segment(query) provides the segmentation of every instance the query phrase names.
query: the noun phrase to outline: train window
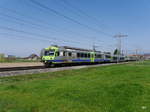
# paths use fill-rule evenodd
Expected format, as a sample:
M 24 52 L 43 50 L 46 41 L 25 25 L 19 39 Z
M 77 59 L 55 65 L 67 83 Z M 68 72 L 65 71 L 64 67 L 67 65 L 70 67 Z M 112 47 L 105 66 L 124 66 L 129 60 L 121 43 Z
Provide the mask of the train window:
M 88 53 L 77 53 L 77 57 L 84 58 L 90 58 L 90 53 L 86 54 Z
M 113 60 L 117 60 L 118 58 L 117 57 L 113 57 Z
M 82 54 L 81 52 L 81 58 L 85 57 L 84 56 L 83 52 Z
M 111 56 L 110 55 L 106 55 L 106 58 L 111 58 Z
M 120 60 L 124 60 L 124 57 L 121 57 Z
M 83 58 L 85 58 L 85 53 L 83 53 Z
M 77 57 L 80 57 L 80 53 L 77 53 Z
M 96 54 L 95 58 L 98 58 L 98 54 Z
M 47 56 L 49 55 L 49 52 L 47 51 L 45 51 L 44 55 Z
M 86 59 L 88 57 L 86 53 L 85 56 Z
M 102 58 L 104 56 L 100 55 L 99 54 L 99 58 Z
M 58 50 L 56 53 L 56 56 L 60 56 L 60 52 Z
M 45 56 L 53 56 L 55 51 L 53 50 L 48 50 L 50 51 L 45 51 Z
M 88 53 L 88 58 L 90 58 L 90 53 Z
M 64 56 L 66 56 L 66 52 L 64 50 L 63 55 Z
M 99 54 L 95 54 L 97 55 L 94 57 L 99 58 Z
M 72 53 L 70 52 L 69 51 L 68 56 L 72 56 Z
M 96 54 L 95 57 L 97 58 L 101 58 L 100 54 Z
M 84 52 L 83 54 L 82 52 L 82 58 L 86 57 L 85 56 Z
M 83 53 L 83 58 L 85 58 L 85 53 Z

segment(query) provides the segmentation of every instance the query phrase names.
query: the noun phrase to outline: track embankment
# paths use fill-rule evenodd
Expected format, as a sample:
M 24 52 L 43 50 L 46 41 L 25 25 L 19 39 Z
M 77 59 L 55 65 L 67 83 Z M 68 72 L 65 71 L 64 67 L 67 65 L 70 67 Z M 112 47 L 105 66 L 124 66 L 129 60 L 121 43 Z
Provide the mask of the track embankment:
M 39 66 L 43 66 L 43 63 L 39 62 L 20 62 L 16 63 L 0 63 L 0 68 L 12 68 L 15 67 L 13 68 L 18 67 L 26 67 Z
M 45 68 L 42 66 L 36 64 L 36 66 L 30 66 L 32 65 L 28 66 L 23 66 L 19 67 L 15 66 L 16 67 L 12 66 L 14 67 L 9 67 L 3 68 L 5 67 L 0 68 L 0 77 L 14 76 L 19 75 L 33 74 L 40 73 L 50 72 L 61 71 L 65 70 L 78 69 L 90 67 L 106 66 L 112 65 L 117 63 L 110 63 L 108 64 L 104 64 L 90 65 L 86 65 L 70 66 L 59 67 L 49 68 Z M 118 63 L 121 64 L 125 64 L 123 63 Z

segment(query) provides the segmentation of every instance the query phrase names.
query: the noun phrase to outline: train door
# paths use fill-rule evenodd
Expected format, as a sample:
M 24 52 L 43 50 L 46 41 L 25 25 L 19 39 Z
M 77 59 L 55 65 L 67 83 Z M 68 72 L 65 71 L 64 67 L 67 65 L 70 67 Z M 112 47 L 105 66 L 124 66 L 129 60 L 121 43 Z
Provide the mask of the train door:
M 92 63 L 93 61 L 94 63 L 95 57 L 95 53 L 91 53 L 91 59 L 90 57 Z

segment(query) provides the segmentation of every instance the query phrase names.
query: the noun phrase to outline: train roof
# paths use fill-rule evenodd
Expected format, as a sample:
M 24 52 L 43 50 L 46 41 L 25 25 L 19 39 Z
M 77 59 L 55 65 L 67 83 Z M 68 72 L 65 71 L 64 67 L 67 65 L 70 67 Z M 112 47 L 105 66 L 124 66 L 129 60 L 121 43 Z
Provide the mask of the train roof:
M 91 49 L 86 49 L 74 47 L 66 46 L 61 46 L 53 45 L 51 46 L 57 47 L 62 49 L 66 49 L 71 50 L 80 51 L 93 52 L 99 53 L 112 54 L 109 52 L 104 52 L 98 51 L 94 51 Z
M 93 50 L 80 48 L 73 47 L 67 46 L 62 46 L 63 48 L 68 49 L 81 51 L 86 51 L 93 52 Z

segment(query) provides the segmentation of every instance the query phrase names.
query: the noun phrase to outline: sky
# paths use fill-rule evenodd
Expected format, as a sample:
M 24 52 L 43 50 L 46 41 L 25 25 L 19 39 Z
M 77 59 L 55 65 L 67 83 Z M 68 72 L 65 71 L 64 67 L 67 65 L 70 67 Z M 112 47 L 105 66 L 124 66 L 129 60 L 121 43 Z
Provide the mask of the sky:
M 117 46 L 117 39 L 112 36 L 119 34 L 124 34 L 129 36 L 122 39 L 122 49 L 127 52 L 134 52 L 137 48 L 141 52 L 150 52 L 150 37 L 150 21 L 150 12 L 149 14 L 150 6 L 150 0 L 33 0 L 35 1 L 33 4 L 32 0 L 0 0 L 0 53 L 4 53 L 8 55 L 27 56 L 33 53 L 39 54 L 41 49 L 47 47 L 51 45 L 68 46 L 83 48 L 92 49 L 93 45 L 97 46 L 97 50 L 104 51 L 113 51 Z M 41 3 L 44 7 L 38 6 L 35 2 Z

